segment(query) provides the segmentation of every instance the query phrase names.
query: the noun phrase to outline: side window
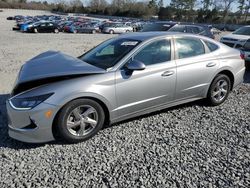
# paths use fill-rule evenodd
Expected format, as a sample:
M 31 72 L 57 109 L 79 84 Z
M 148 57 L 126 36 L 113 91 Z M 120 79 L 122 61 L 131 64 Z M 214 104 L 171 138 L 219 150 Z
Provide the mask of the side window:
M 201 29 L 198 27 L 191 26 L 187 26 L 187 31 L 188 33 L 192 33 L 197 34 L 201 32 Z
M 146 65 L 150 65 L 164 62 L 172 60 L 171 59 L 171 44 L 170 40 L 164 39 L 165 40 L 161 40 L 153 42 L 149 44 L 145 47 L 137 54 L 134 57 L 134 59 L 142 62 Z
M 168 31 L 179 32 L 186 32 L 186 26 L 181 25 L 177 25 L 173 27 Z
M 205 50 L 203 45 L 202 43 L 199 39 L 191 38 L 176 38 L 176 48 L 179 59 L 191 57 L 196 56 L 203 54 L 205 54 Z
M 212 52 L 218 49 L 219 47 L 215 44 L 211 42 L 205 41 L 204 42 L 207 46 L 211 52 Z

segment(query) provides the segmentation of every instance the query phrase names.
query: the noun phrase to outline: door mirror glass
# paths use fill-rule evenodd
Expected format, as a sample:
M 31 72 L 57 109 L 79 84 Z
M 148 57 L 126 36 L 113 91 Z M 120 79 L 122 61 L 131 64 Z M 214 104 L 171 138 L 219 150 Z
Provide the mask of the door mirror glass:
M 129 64 L 127 64 L 126 68 L 129 70 L 135 71 L 138 70 L 136 71 L 140 70 L 144 70 L 146 67 L 144 63 L 140 61 L 136 60 L 132 60 Z

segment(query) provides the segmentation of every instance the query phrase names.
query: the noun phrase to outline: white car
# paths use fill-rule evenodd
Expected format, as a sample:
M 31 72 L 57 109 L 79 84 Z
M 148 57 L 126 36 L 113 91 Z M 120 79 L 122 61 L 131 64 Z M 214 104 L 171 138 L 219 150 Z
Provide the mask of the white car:
M 240 48 L 245 44 L 248 39 L 250 39 L 250 24 L 249 26 L 245 26 L 241 27 L 232 33 L 227 35 L 223 36 L 220 41 L 221 42 L 233 48 Z

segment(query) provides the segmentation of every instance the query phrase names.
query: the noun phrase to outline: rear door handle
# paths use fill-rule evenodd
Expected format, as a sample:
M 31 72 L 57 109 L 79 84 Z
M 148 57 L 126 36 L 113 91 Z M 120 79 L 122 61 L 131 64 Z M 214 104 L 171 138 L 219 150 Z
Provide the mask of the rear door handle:
M 216 65 L 216 63 L 215 62 L 211 62 L 206 65 L 208 67 L 212 67 Z
M 163 77 L 170 76 L 174 74 L 174 71 L 166 71 L 164 72 L 163 72 L 161 76 Z

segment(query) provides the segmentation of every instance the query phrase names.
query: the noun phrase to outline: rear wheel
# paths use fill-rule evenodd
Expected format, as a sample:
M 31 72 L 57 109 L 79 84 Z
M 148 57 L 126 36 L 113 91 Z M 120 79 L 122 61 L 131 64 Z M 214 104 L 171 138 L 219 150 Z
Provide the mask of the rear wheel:
M 95 34 L 96 32 L 96 30 L 92 30 L 92 34 Z
M 38 33 L 38 29 L 36 28 L 34 28 L 34 33 Z
M 76 34 L 76 33 L 79 31 L 75 30 L 72 32 Z
M 216 106 L 222 104 L 227 98 L 230 92 L 231 87 L 231 83 L 229 78 L 228 76 L 223 74 L 220 74 L 216 76 L 211 85 L 209 89 L 207 99 L 210 105 Z
M 56 124 L 56 129 L 60 137 L 67 142 L 72 143 L 74 143 L 86 140 L 90 138 L 96 134 L 103 126 L 105 118 L 105 114 L 100 104 L 92 100 L 88 99 L 78 99 L 69 103 L 65 106 L 63 107 L 58 116 Z

